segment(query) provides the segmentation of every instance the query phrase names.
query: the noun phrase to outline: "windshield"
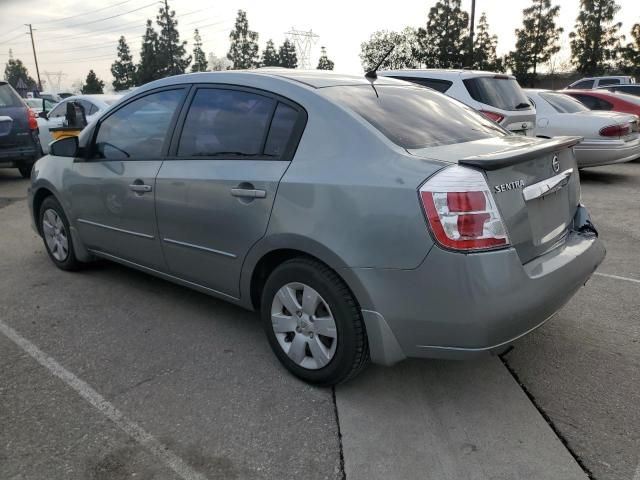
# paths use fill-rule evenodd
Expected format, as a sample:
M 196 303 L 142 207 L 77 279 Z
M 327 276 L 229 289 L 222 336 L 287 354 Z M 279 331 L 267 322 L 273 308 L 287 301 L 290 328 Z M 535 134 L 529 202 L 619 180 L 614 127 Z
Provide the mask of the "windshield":
M 506 131 L 469 107 L 444 95 L 427 88 L 415 86 L 395 86 L 383 85 L 375 87 L 364 85 L 357 86 L 338 86 L 322 89 L 322 93 L 339 103 L 351 109 L 364 118 L 393 142 L 404 148 L 411 149 L 459 143 L 499 136 L 508 135 Z
M 584 111 L 588 111 L 590 110 L 581 103 L 573 98 L 563 94 L 551 93 L 540 93 L 540 97 L 547 101 L 558 113 L 575 113 Z
M 504 76 L 486 77 L 477 77 L 464 80 L 464 83 L 471 97 L 477 101 L 500 109 L 509 111 L 526 110 L 532 108 L 518 82 L 512 78 Z
M 9 84 L 5 83 L 0 83 L 0 108 L 5 107 L 20 107 L 25 105 L 22 100 Z

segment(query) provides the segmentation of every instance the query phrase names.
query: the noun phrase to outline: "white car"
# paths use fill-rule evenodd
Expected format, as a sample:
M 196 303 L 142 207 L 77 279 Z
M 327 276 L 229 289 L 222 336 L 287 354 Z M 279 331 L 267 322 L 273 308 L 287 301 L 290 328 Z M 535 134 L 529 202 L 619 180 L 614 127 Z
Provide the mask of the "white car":
M 47 98 L 31 98 L 25 98 L 24 100 L 28 107 L 36 113 L 37 116 L 40 112 L 45 111 L 49 111 L 58 103 Z
M 66 98 L 57 104 L 46 114 L 46 118 L 38 117 L 39 133 L 40 142 L 44 153 L 48 153 L 49 145 L 53 139 L 49 129 L 64 126 L 65 117 L 68 103 L 72 101 L 77 101 L 83 106 L 87 122 L 89 122 L 101 114 L 108 108 L 122 97 L 121 95 L 91 94 L 93 95 L 79 95 Z
M 410 69 L 402 70 L 377 71 L 378 75 L 409 81 L 438 91 L 457 100 L 482 113 L 488 118 L 505 128 L 517 134 L 532 136 L 535 123 L 536 112 L 534 107 L 530 105 L 515 77 L 511 75 L 481 71 L 465 70 L 430 69 Z
M 598 166 L 629 161 L 640 157 L 640 134 L 638 130 L 638 116 L 631 114 L 609 111 L 596 111 L 590 110 L 581 103 L 568 95 L 548 90 L 526 89 L 525 93 L 537 109 L 537 119 L 535 132 L 537 136 L 547 137 L 562 136 L 580 136 L 584 139 L 573 148 L 579 168 Z

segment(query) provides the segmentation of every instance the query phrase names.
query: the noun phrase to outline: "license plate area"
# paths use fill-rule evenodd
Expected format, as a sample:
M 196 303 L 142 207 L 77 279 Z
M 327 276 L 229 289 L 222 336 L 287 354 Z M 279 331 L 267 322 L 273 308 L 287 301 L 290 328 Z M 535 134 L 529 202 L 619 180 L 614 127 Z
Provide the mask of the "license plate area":
M 567 187 L 564 186 L 558 190 L 541 197 L 530 200 L 526 202 L 528 215 L 532 234 L 533 245 L 538 247 L 553 243 L 563 236 L 571 223 L 572 217 Z

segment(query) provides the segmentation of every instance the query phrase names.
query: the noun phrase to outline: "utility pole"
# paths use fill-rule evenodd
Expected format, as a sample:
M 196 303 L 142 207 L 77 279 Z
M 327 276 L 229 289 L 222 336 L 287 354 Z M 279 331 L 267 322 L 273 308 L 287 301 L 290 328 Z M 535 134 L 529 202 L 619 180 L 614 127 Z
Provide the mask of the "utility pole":
M 475 20 L 475 5 L 476 1 L 472 0 L 471 5 L 470 27 L 469 48 L 469 67 L 473 67 L 474 58 L 474 54 L 473 50 L 474 46 L 474 42 Z
M 37 58 L 35 46 L 33 34 L 32 24 L 25 24 L 29 29 L 29 33 L 31 40 L 36 70 L 38 82 L 38 87 L 39 91 L 42 91 L 42 84 L 41 82 L 39 70 Z

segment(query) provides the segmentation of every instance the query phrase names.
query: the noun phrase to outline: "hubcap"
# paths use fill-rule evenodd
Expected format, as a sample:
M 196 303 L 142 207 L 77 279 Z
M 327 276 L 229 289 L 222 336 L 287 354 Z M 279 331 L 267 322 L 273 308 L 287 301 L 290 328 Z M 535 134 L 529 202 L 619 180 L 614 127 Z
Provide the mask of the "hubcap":
M 61 262 L 65 261 L 68 256 L 68 237 L 62 220 L 55 210 L 51 209 L 47 209 L 44 213 L 42 223 L 42 230 L 44 234 L 46 244 L 52 256 L 57 260 Z
M 312 370 L 319 369 L 327 365 L 335 354 L 338 340 L 335 320 L 327 303 L 317 291 L 305 284 L 296 282 L 284 285 L 276 294 L 272 302 L 271 317 L 273 330 L 280 346 L 290 359 L 300 366 Z

